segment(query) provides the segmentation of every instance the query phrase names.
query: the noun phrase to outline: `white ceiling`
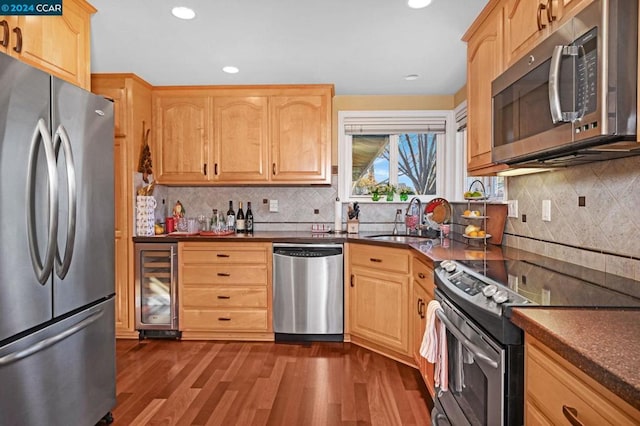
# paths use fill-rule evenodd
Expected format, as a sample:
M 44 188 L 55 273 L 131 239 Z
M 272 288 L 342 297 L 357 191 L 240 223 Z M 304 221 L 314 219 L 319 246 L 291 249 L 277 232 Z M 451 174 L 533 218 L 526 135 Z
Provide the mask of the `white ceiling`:
M 427 8 L 416 10 L 408 8 L 405 0 L 94 0 L 89 0 L 99 11 L 92 17 L 92 72 L 133 72 L 154 85 L 283 84 L 333 83 L 337 95 L 420 95 L 453 94 L 464 85 L 466 76 L 466 46 L 460 39 L 488 0 L 435 0 Z M 194 20 L 184 21 L 174 18 L 169 11 L 175 6 L 189 6 L 198 13 Z M 227 65 L 238 66 L 240 73 L 232 75 L 222 72 L 221 68 Z M 406 81 L 404 76 L 418 73 L 418 80 Z

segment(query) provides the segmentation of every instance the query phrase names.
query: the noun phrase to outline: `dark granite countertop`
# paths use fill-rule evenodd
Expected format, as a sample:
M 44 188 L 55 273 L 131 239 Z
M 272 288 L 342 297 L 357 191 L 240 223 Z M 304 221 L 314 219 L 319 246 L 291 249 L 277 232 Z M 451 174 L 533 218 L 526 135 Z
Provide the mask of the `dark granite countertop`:
M 640 364 L 638 356 L 640 352 L 640 310 L 600 309 L 540 309 L 514 308 L 511 321 L 558 353 L 568 361 L 637 409 L 640 409 Z

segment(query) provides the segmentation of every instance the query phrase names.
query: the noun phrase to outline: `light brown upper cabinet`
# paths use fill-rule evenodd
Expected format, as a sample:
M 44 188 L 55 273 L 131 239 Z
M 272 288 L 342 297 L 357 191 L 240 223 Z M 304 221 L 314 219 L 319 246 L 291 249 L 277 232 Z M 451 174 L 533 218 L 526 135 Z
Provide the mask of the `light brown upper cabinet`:
M 594 0 L 505 0 L 504 25 L 504 53 L 507 67 L 512 65 L 557 28 Z
M 463 38 L 467 43 L 467 162 L 468 174 L 476 176 L 491 174 L 507 168 L 505 165 L 496 165 L 491 160 L 492 136 L 492 111 L 491 82 L 504 70 L 503 51 L 503 8 L 498 5 L 492 8 L 492 2 L 484 10 L 467 32 Z
M 331 98 L 322 93 L 299 96 L 276 96 L 270 99 L 271 130 L 272 172 L 271 180 L 280 183 L 330 183 L 331 143 L 330 139 L 331 107 Z
M 0 51 L 15 57 L 20 60 L 88 90 L 91 84 L 90 63 L 90 18 L 97 10 L 84 0 L 65 0 L 63 6 L 63 16 L 0 16 Z
M 209 143 L 211 139 L 209 133 L 210 105 L 208 96 L 194 91 L 174 90 L 153 93 L 153 120 L 155 132 L 154 137 L 155 159 L 155 167 L 156 181 L 163 184 L 204 183 L 208 181 L 212 171 L 208 170 L 209 164 Z
M 212 86 L 181 88 L 156 88 L 154 95 L 154 120 L 158 183 L 170 185 L 261 184 L 329 184 L 331 177 L 331 108 L 333 85 L 306 85 L 302 86 Z

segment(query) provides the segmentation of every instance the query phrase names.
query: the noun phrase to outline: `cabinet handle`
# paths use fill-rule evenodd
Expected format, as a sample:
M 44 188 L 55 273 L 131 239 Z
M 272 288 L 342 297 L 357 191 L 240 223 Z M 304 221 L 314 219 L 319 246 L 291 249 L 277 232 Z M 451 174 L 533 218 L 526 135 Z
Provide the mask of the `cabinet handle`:
M 9 25 L 7 21 L 6 20 L 2 20 L 1 22 L 0 20 L 0 26 L 4 27 L 3 28 L 3 38 L 1 42 L 0 43 L 1 46 L 5 48 L 8 46 L 9 42 Z
M 225 317 L 218 317 L 218 321 L 231 321 L 231 318 Z
M 377 258 L 370 258 L 370 261 L 373 262 L 378 263 L 382 263 L 382 260 Z
M 231 257 L 227 254 L 220 254 L 220 253 L 216 255 L 218 257 L 223 258 L 227 258 Z
M 214 163 L 214 173 L 217 177 L 218 173 L 218 164 L 216 163 Z
M 355 280 L 355 276 L 352 274 L 351 273 L 350 280 L 350 286 L 353 287 L 354 287 Z
M 546 7 L 547 13 L 547 18 L 548 22 L 551 22 L 556 20 L 556 16 L 553 13 L 553 1 L 555 0 L 548 0 L 547 3 Z
M 423 318 L 423 314 L 421 309 L 422 305 L 422 299 L 420 298 L 418 298 L 417 303 L 417 313 L 419 314 L 420 318 Z
M 421 318 L 425 318 L 426 314 L 425 309 L 424 309 L 426 305 L 424 299 L 422 302 L 422 310 L 421 308 L 422 313 Z
M 576 408 L 571 407 L 564 405 L 563 404 L 562 410 L 565 417 L 569 422 L 571 425 L 576 426 L 584 426 L 582 422 L 578 419 L 578 412 Z
M 204 163 L 203 172 L 206 177 L 207 174 L 207 163 Z
M 544 4 L 540 4 L 538 5 L 537 14 L 537 24 L 538 30 L 542 30 L 542 29 L 546 28 L 546 25 L 542 23 L 542 13 L 545 9 L 546 11 L 546 6 Z
M 230 299 L 230 296 L 220 295 L 218 295 L 217 298 L 220 299 Z
M 225 277 L 229 277 L 231 275 L 228 273 L 217 273 L 217 276 Z
M 421 271 L 419 274 L 418 272 L 418 276 L 420 279 L 424 279 L 425 277 L 425 276 Z
M 16 34 L 17 38 L 15 47 L 12 49 L 19 54 L 22 50 L 22 33 L 20 28 L 18 27 L 17 27 L 12 30 Z
M 273 163 L 272 166 L 272 174 L 275 175 L 276 175 L 276 163 Z

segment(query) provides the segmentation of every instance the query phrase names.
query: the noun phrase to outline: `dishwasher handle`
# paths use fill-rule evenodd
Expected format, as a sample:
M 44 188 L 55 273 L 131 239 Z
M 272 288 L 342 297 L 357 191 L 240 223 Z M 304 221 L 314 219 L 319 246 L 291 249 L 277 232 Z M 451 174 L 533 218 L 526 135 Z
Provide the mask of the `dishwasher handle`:
M 339 256 L 343 254 L 343 249 L 342 245 L 328 244 L 309 244 L 303 245 L 273 244 L 273 254 L 287 257 L 310 258 L 315 258 L 335 256 Z

